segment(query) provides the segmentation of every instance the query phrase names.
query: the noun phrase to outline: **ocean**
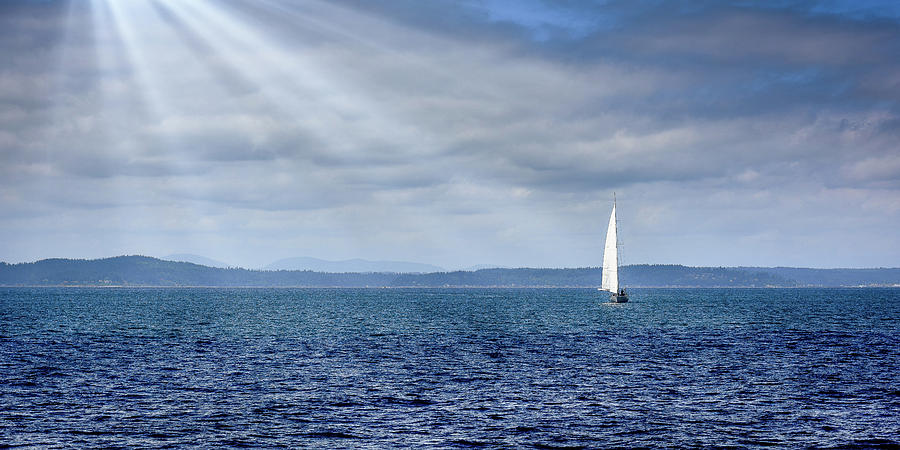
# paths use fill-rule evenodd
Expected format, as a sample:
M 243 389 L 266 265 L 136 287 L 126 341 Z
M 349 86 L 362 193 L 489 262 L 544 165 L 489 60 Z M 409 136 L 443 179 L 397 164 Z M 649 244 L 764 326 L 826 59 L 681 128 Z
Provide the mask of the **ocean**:
M 339 448 L 448 447 L 602 448 L 607 447 L 746 447 L 896 448 L 900 443 L 900 288 L 804 289 L 632 289 L 630 304 L 606 304 L 607 295 L 592 289 L 216 289 L 187 288 L 0 288 L 0 446 L 157 448 L 164 447 L 316 447 Z

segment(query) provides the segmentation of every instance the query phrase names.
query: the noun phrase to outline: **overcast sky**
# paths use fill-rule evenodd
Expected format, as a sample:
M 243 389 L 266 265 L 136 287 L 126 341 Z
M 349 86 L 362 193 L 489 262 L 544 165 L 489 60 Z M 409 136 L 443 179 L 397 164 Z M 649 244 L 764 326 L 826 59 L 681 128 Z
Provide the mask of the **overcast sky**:
M 0 2 L 0 261 L 20 262 L 52 257 L 92 258 L 128 254 L 194 253 L 244 267 L 260 267 L 283 257 L 356 258 L 416 261 L 451 268 L 483 264 L 540 267 L 600 266 L 607 219 L 616 192 L 625 263 L 847 267 L 900 266 L 900 9 L 895 2 L 728 2 L 477 0 L 204 1 L 152 0 L 6 1 Z

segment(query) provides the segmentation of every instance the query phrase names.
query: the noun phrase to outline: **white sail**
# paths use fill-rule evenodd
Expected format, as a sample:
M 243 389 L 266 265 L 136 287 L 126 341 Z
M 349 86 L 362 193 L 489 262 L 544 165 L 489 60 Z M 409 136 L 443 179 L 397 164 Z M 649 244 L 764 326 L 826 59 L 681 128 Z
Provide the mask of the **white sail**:
M 614 204 L 610 218 L 607 233 L 603 261 L 601 289 L 614 293 L 618 292 L 618 276 L 617 272 L 618 266 L 617 241 L 616 218 L 616 208 Z

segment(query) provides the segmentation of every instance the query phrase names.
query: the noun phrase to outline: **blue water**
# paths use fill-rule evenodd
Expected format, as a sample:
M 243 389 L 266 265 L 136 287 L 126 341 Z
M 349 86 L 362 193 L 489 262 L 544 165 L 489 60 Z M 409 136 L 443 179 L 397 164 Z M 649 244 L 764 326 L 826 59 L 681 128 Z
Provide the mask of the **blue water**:
M 675 446 L 889 447 L 900 445 L 900 289 L 635 289 L 630 304 L 607 304 L 599 291 L 581 289 L 162 289 L 0 288 L 0 444 L 47 447 L 280 446 L 355 447 L 456 446 L 592 447 Z

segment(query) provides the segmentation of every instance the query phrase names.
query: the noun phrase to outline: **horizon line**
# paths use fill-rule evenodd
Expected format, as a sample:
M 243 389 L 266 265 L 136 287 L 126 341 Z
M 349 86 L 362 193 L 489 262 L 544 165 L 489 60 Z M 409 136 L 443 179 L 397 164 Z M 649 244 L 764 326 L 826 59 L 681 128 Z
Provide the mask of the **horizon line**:
M 187 261 L 172 260 L 159 257 L 140 254 L 123 254 L 113 256 L 90 258 L 50 257 L 29 261 L 12 262 L 0 261 L 0 264 L 14 265 L 33 264 L 44 261 L 53 260 L 82 261 L 96 261 L 132 257 L 140 257 L 170 262 L 190 264 L 208 268 L 228 270 L 230 269 L 254 271 L 308 271 L 322 273 L 416 273 L 422 274 L 433 273 L 476 272 L 482 270 L 492 270 L 496 269 L 513 270 L 521 269 L 556 270 L 602 269 L 602 265 L 594 266 L 566 267 L 543 267 L 523 266 L 513 267 L 507 266 L 487 267 L 479 269 L 449 269 L 431 272 L 380 272 L 376 271 L 362 272 L 332 272 L 304 269 L 277 269 L 251 268 L 234 265 L 227 265 L 223 267 L 209 266 Z M 773 266 L 749 265 L 736 265 L 732 266 L 720 265 L 690 265 L 679 263 L 632 263 L 620 267 L 645 266 L 677 266 L 689 268 L 715 268 L 752 269 L 756 268 L 765 269 L 779 268 L 794 269 L 837 270 L 900 269 L 900 266 L 832 267 L 790 266 L 777 265 Z M 417 264 L 438 266 L 434 264 L 405 261 L 393 261 L 383 260 L 390 262 L 401 262 Z M 323 260 L 329 262 L 341 262 L 350 260 L 339 260 L 335 261 Z M 351 258 L 356 259 L 366 260 L 363 258 Z

